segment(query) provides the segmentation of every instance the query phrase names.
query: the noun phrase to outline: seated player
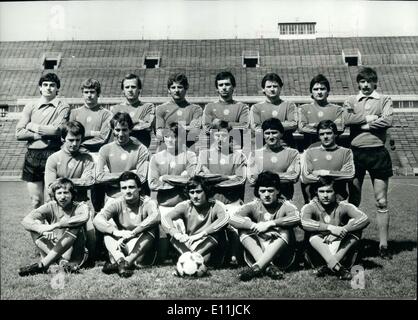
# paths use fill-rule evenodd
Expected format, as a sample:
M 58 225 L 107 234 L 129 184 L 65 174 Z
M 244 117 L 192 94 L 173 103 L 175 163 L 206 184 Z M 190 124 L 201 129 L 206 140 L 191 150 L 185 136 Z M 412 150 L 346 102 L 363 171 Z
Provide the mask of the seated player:
M 275 73 L 267 73 L 263 78 L 261 82 L 262 89 L 266 99 L 265 101 L 254 104 L 251 108 L 250 113 L 250 123 L 251 129 L 255 132 L 256 142 L 256 148 L 261 148 L 263 144 L 263 133 L 261 129 L 261 126 L 264 121 L 270 118 L 276 118 L 281 121 L 285 131 L 282 139 L 284 145 L 291 147 L 295 147 L 293 136 L 293 132 L 297 129 L 297 119 L 296 106 L 294 102 L 284 101 L 279 97 L 283 86 L 283 82 L 279 75 Z
M 129 73 L 121 80 L 121 88 L 126 100 L 119 104 L 110 107 L 110 111 L 114 114 L 120 112 L 124 112 L 130 115 L 134 125 L 132 129 L 131 136 L 137 139 L 148 148 L 151 142 L 151 136 L 152 130 L 155 130 L 155 107 L 153 103 L 145 103 L 139 100 L 139 96 L 142 88 L 142 84 L 138 75 Z
M 300 157 L 299 152 L 295 149 L 285 147 L 281 145 L 281 139 L 284 133 L 284 129 L 280 121 L 274 117 L 263 122 L 262 127 L 264 134 L 265 143 L 264 147 L 251 152 L 248 161 L 248 179 L 251 184 L 254 184 L 257 177 L 262 171 L 270 171 L 279 175 L 281 183 L 281 194 L 288 199 L 292 199 L 294 194 L 294 183 L 298 181 L 300 173 Z
M 184 185 L 188 178 L 194 175 L 196 168 L 197 159 L 195 153 L 186 149 L 185 138 L 186 140 L 186 130 L 175 122 L 170 124 L 170 128 L 164 130 L 163 137 L 166 149 L 158 152 L 151 157 L 148 174 L 148 182 L 151 190 L 157 193 L 156 197 L 162 217 L 176 205 L 186 199 L 184 192 Z M 160 228 L 160 244 L 159 253 L 161 262 L 164 262 L 167 257 L 169 244 L 164 230 Z
M 344 199 L 348 198 L 347 187 L 347 181 L 353 179 L 355 171 L 352 150 L 338 146 L 335 141 L 338 133 L 335 123 L 330 120 L 321 120 L 317 127 L 317 131 L 321 144 L 320 146 L 312 146 L 304 152 L 301 161 L 302 172 L 301 179 L 306 186 L 310 187 L 318 181 L 320 177 L 330 176 L 335 178 L 335 187 L 336 193 Z M 307 203 L 315 196 L 312 190 L 306 190 L 309 197 Z
M 354 206 L 345 201 L 338 201 L 336 196 L 333 179 L 329 177 L 321 177 L 317 184 L 316 197 L 303 207 L 301 211 L 302 217 L 301 216 L 302 227 L 306 232 L 309 243 L 313 252 L 319 254 L 321 258 L 321 265 L 316 271 L 317 277 L 322 277 L 328 274 L 334 274 L 342 280 L 349 280 L 353 277 L 346 267 L 350 268 L 354 264 L 357 257 L 358 249 L 358 243 L 360 239 L 362 231 L 369 223 L 367 215 Z M 313 261 L 314 255 L 310 253 L 309 260 Z M 343 264 L 343 259 L 347 261 Z
M 165 215 L 162 216 L 161 221 L 162 225 L 165 230 L 171 237 L 171 242 L 176 250 L 181 254 L 190 251 L 198 252 L 203 256 L 206 264 L 208 263 L 217 246 L 224 242 L 225 233 L 224 230 L 228 222 L 229 218 L 224 209 L 224 206 L 216 200 L 211 199 L 212 191 L 205 178 L 198 176 L 193 176 L 187 183 L 185 188 L 189 199 L 178 204 Z M 182 219 L 186 230 L 180 230 L 173 222 L 178 219 Z
M 300 221 L 299 212 L 295 205 L 281 197 L 280 190 L 281 186 L 280 181 L 280 177 L 275 173 L 267 171 L 259 174 L 255 182 L 254 193 L 256 199 L 249 203 L 244 205 L 231 217 L 230 224 L 239 230 L 241 242 L 251 257 L 248 261 L 253 259 L 254 262 L 249 268 L 240 273 L 239 277 L 241 281 L 248 281 L 254 278 L 263 276 L 265 274 L 273 279 L 283 279 L 283 272 L 272 261 L 282 260 L 282 253 L 287 248 L 294 245 L 295 239 L 293 228 L 298 225 Z
M 158 225 L 160 221 L 160 215 L 156 202 L 142 193 L 142 182 L 136 174 L 130 171 L 126 171 L 120 175 L 119 183 L 122 196 L 111 202 L 107 203 L 101 211 L 94 219 L 94 224 L 97 229 L 104 234 L 104 241 L 110 257 L 111 262 L 107 262 L 104 266 L 102 270 L 105 274 L 117 273 L 121 277 L 132 277 L 134 265 L 139 264 L 151 255 L 151 260 L 155 260 L 156 253 L 155 248 L 155 242 L 158 235 Z M 110 222 L 109 219 L 113 219 L 114 223 Z
M 85 246 L 85 236 L 83 227 L 89 219 L 90 213 L 90 209 L 88 205 L 82 202 L 80 203 L 74 201 L 74 184 L 68 178 L 60 178 L 55 181 L 51 187 L 54 200 L 48 202 L 36 209 L 32 211 L 23 219 L 22 224 L 26 230 L 30 231 L 35 244 L 39 250 L 42 258 L 40 262 L 23 267 L 19 269 L 19 276 L 26 276 L 47 272 L 50 265 L 59 261 L 60 266 L 67 272 L 76 273 L 86 260 L 88 256 L 88 252 Z
M 219 97 L 218 101 L 209 103 L 205 106 L 203 116 L 202 118 L 203 128 L 208 135 L 213 125 L 217 125 L 221 120 L 228 122 L 232 129 L 232 134 L 238 138 L 234 142 L 236 147 L 242 149 L 243 145 L 243 136 L 244 130 L 248 128 L 249 124 L 249 106 L 233 99 L 233 96 L 236 85 L 235 77 L 229 71 L 222 71 L 216 75 L 215 84 Z
M 169 128 L 172 123 L 177 123 L 185 128 L 187 136 L 186 143 L 187 147 L 191 147 L 198 139 L 200 132 L 203 111 L 201 106 L 188 102 L 185 97 L 189 86 L 187 77 L 181 73 L 177 73 L 169 76 L 167 83 L 168 92 L 171 96 L 171 100 L 156 107 L 156 121 L 157 137 L 160 141 L 163 140 L 163 129 Z
M 245 190 L 246 174 L 246 157 L 241 150 L 234 150 L 229 133 L 231 129 L 226 121 L 222 121 L 218 124 L 212 126 L 213 138 L 213 143 L 210 149 L 201 150 L 199 154 L 197 168 L 196 170 L 197 174 L 220 174 L 225 180 L 217 184 L 214 189 L 214 199 L 218 200 L 224 204 L 229 215 L 233 215 L 243 204 Z M 240 245 L 237 232 L 230 225 L 227 229 L 229 243 L 231 247 L 231 265 L 237 265 L 240 254 Z

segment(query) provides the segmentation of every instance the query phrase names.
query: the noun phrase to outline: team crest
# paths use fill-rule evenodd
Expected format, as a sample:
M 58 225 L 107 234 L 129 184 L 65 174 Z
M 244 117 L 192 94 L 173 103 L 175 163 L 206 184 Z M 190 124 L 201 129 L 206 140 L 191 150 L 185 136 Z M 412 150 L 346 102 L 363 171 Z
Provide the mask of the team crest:
M 330 161 L 330 159 L 331 161 L 333 157 L 331 156 L 333 155 L 328 154 L 325 156 L 326 160 Z
M 329 215 L 325 215 L 324 218 L 325 223 L 330 223 L 331 219 Z
M 323 111 L 319 111 L 317 115 L 319 116 L 317 117 L 323 117 L 324 115 Z
M 183 112 L 180 110 L 178 110 L 177 113 L 178 116 L 182 116 Z
M 264 220 L 266 221 L 270 221 L 272 219 L 272 215 L 270 213 L 266 212 L 264 215 Z
M 272 110 L 272 116 L 275 117 L 279 114 L 278 113 L 275 109 L 273 112 Z

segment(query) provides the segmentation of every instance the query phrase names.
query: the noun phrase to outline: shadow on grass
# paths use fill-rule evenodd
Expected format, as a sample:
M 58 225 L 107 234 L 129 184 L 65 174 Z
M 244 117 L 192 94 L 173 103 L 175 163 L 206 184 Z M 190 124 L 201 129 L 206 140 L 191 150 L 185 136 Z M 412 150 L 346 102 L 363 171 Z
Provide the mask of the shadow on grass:
M 388 246 L 393 255 L 399 254 L 404 251 L 412 251 L 417 247 L 417 243 L 409 240 L 403 241 L 390 241 Z M 362 258 L 373 257 L 378 257 L 379 255 L 378 250 L 379 252 L 379 242 L 375 240 L 367 239 L 362 239 L 362 247 L 363 245 L 362 254 Z

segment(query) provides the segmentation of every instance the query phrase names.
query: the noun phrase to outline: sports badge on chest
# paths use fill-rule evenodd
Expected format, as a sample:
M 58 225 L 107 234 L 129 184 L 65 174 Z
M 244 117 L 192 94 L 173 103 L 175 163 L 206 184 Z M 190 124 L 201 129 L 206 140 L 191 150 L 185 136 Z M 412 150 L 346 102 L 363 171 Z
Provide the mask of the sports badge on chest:
M 326 214 L 325 216 L 324 214 L 324 219 L 325 223 L 330 223 L 331 219 L 331 217 L 330 216 Z
M 264 215 L 265 222 L 266 221 L 270 221 L 272 218 L 274 216 L 269 213 L 267 211 Z

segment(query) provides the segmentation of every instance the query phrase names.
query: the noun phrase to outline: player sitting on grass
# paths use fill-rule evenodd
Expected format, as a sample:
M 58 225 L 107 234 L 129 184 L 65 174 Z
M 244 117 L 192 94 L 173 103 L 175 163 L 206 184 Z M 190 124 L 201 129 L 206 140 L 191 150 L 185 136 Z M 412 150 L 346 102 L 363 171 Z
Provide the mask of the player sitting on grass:
M 174 208 L 161 218 L 162 225 L 166 232 L 171 235 L 171 242 L 175 249 L 181 254 L 191 250 L 200 253 L 204 258 L 206 264 L 209 260 L 213 252 L 220 243 L 224 243 L 225 229 L 229 219 L 222 204 L 216 200 L 211 199 L 212 195 L 212 191 L 205 178 L 198 176 L 194 176 L 187 182 L 185 190 L 190 199 L 177 204 Z M 179 230 L 179 228 L 174 225 L 173 220 L 181 219 L 184 223 L 185 227 L 184 231 Z
M 119 180 L 122 196 L 111 202 L 107 203 L 93 221 L 95 226 L 100 232 L 104 233 L 104 242 L 109 254 L 111 262 L 107 262 L 103 267 L 102 271 L 107 274 L 116 273 L 122 277 L 130 277 L 133 273 L 134 264 L 143 262 L 147 254 L 152 254 L 154 258 L 156 253 L 153 249 L 158 232 L 158 225 L 160 221 L 160 215 L 156 202 L 149 197 L 141 194 L 142 188 L 142 184 L 138 176 L 132 172 L 129 171 L 122 173 Z M 110 223 L 109 219 L 113 219 L 114 223 Z
M 254 190 L 254 194 L 257 199 L 245 205 L 231 217 L 230 224 L 239 230 L 240 239 L 244 247 L 255 261 L 254 264 L 240 273 L 239 277 L 241 281 L 248 281 L 254 278 L 263 276 L 265 274 L 274 279 L 283 279 L 283 272 L 272 262 L 280 258 L 281 252 L 296 241 L 293 229 L 300 221 L 299 212 L 296 206 L 280 196 L 280 177 L 275 173 L 267 171 L 259 174 L 255 182 Z
M 87 251 L 85 248 L 85 236 L 83 227 L 89 219 L 90 213 L 89 206 L 83 202 L 79 203 L 74 201 L 74 184 L 68 178 L 60 178 L 52 184 L 51 189 L 54 200 L 47 203 L 32 211 L 23 219 L 22 224 L 26 230 L 30 231 L 35 244 L 40 251 L 42 258 L 40 262 L 23 267 L 19 269 L 19 276 L 26 276 L 41 273 L 46 273 L 50 265 L 57 261 L 66 272 L 78 272 L 79 268 L 87 260 Z
M 321 177 L 318 182 L 317 186 L 316 197 L 308 204 L 303 207 L 301 211 L 302 216 L 301 220 L 303 229 L 308 233 L 309 242 L 313 249 L 322 257 L 326 264 L 319 267 L 316 271 L 317 277 L 322 277 L 328 274 L 334 274 L 342 280 L 350 280 L 352 277 L 351 273 L 340 263 L 345 256 L 348 261 L 347 266 L 351 267 L 354 263 L 357 256 L 357 245 L 361 235 L 362 231 L 369 223 L 367 215 L 361 211 L 355 206 L 344 201 L 337 201 L 333 179 L 329 177 Z M 348 255 L 351 250 L 352 255 Z

